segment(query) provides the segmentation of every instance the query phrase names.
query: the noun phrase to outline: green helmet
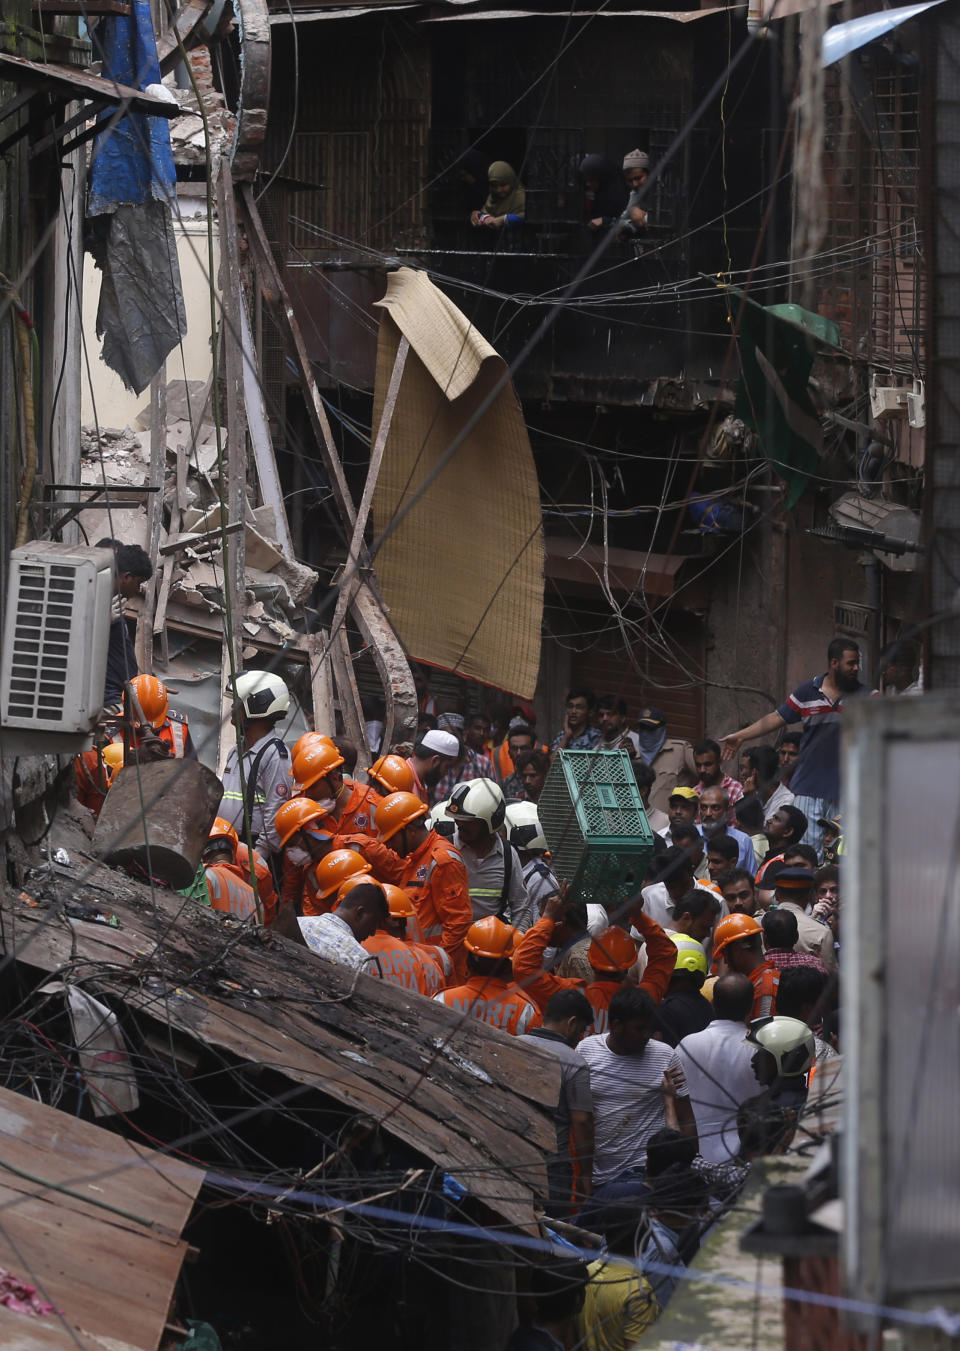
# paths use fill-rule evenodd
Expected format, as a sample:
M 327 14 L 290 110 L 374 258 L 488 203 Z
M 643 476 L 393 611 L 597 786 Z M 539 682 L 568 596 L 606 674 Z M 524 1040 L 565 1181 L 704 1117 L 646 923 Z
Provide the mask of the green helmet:
M 671 933 L 668 935 L 678 950 L 674 969 L 688 971 L 706 976 L 707 970 L 707 961 L 703 947 L 698 941 L 685 934 Z

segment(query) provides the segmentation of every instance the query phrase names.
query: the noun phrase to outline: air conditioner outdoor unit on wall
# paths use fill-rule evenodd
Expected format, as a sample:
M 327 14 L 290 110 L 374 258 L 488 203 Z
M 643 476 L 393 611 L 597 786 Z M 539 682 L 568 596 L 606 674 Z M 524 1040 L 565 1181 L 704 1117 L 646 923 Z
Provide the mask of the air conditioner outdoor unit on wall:
M 112 550 L 35 541 L 12 551 L 0 659 L 0 749 L 4 756 L 52 753 L 75 753 L 90 745 L 91 734 L 102 709 L 112 599 L 114 555 Z

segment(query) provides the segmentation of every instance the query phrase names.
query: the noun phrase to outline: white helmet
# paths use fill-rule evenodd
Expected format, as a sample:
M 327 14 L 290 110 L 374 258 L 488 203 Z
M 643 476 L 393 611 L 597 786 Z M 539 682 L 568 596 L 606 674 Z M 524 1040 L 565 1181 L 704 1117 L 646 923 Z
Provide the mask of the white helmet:
M 462 819 L 476 819 L 483 820 L 491 833 L 495 833 L 504 821 L 505 805 L 502 790 L 494 780 L 487 778 L 478 779 L 456 785 L 451 794 L 447 807 L 448 814 L 458 821 Z
M 519 850 L 531 852 L 546 852 L 549 847 L 539 820 L 536 803 L 522 801 L 508 803 L 505 808 L 505 822 L 508 842 Z
M 238 673 L 233 684 L 233 695 L 249 719 L 261 719 L 269 717 L 283 718 L 289 709 L 290 699 L 288 688 L 280 677 L 265 671 L 254 670 Z
M 455 833 L 455 820 L 447 811 L 449 799 L 434 806 L 425 822 L 428 828 L 436 832 L 445 838 L 452 839 Z
M 783 1015 L 755 1019 L 751 1022 L 746 1040 L 768 1052 L 775 1059 L 778 1076 L 798 1077 L 806 1073 L 814 1063 L 816 1052 L 814 1034 L 807 1024 L 798 1019 Z

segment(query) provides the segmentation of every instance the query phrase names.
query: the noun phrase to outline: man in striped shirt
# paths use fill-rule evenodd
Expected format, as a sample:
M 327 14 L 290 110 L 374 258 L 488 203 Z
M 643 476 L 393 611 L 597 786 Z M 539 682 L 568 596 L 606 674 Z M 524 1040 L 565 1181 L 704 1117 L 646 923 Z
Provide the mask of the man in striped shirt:
M 859 682 L 860 650 L 856 643 L 847 638 L 834 638 L 828 646 L 828 671 L 803 683 L 776 709 L 743 729 L 721 738 L 724 761 L 736 755 L 742 743 L 768 734 L 787 724 L 801 722 L 803 727 L 798 766 L 789 785 L 795 796 L 793 805 L 807 817 L 808 825 L 804 840 L 819 852 L 822 845 L 822 827 L 817 824 L 820 818 L 832 818 L 838 813 L 840 801 L 839 766 L 842 698 L 866 694 L 869 690 Z
M 679 1057 L 673 1048 L 652 1039 L 655 1016 L 655 1002 L 645 990 L 625 986 L 609 1002 L 608 1032 L 583 1039 L 577 1050 L 590 1067 L 595 1133 L 593 1180 L 595 1187 L 645 1164 L 647 1140 L 664 1125 L 674 1126 L 695 1138 L 696 1127 Z

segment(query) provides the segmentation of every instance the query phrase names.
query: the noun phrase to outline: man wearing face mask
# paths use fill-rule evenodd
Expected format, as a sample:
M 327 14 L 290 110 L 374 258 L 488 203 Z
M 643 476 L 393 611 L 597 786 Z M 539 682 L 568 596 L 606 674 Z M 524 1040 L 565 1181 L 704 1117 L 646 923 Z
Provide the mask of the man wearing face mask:
M 301 738 L 292 760 L 292 773 L 298 793 L 308 797 L 321 806 L 327 815 L 323 826 L 337 834 L 374 834 L 373 812 L 381 797 L 372 788 L 344 778 L 341 769 L 345 762 L 342 754 L 329 739 L 316 735 Z

